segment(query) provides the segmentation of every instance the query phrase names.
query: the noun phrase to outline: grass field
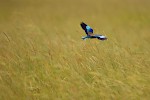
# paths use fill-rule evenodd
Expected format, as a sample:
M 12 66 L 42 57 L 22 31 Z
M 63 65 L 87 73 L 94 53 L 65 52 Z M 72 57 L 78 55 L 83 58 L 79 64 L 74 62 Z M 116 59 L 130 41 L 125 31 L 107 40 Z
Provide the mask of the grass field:
M 150 100 L 150 5 L 150 0 L 1 0 L 0 7 L 0 100 Z M 99 33 L 108 36 L 108 41 L 100 41 L 95 39 L 83 41 L 81 37 L 86 35 L 79 25 L 82 21 L 90 25 L 94 29 L 95 33 Z

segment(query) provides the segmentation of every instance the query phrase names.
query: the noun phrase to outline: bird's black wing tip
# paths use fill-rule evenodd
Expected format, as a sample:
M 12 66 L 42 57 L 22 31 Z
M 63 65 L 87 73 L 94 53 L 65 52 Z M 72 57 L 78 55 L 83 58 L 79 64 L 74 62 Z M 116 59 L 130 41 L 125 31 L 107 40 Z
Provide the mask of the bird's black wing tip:
M 85 23 L 83 22 L 83 21 L 79 23 L 81 24 Z
M 83 22 L 79 23 L 82 25 L 87 25 Z
M 80 23 L 80 24 L 83 29 L 86 30 L 86 26 L 88 26 L 83 22 Z

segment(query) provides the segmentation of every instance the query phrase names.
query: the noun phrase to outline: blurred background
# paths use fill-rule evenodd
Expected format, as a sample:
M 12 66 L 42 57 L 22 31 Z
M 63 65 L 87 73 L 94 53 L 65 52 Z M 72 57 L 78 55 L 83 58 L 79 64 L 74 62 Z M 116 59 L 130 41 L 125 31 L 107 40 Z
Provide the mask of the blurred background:
M 0 99 L 6 100 L 43 99 L 56 99 L 60 100 L 65 99 L 79 100 L 104 99 L 135 100 L 139 99 L 148 100 L 150 97 L 150 79 L 149 75 L 150 69 L 150 14 L 150 0 L 0 0 L 0 89 L 2 90 L 0 93 Z M 107 36 L 108 40 L 103 42 L 96 40 L 90 40 L 84 41 L 80 38 L 85 35 L 84 31 L 81 29 L 80 24 L 82 21 L 86 23 L 94 29 L 94 32 Z
M 128 0 L 124 1 L 114 0 L 110 0 L 106 1 L 102 0 L 98 1 L 94 0 L 95 1 L 87 0 L 76 1 L 68 0 L 43 0 L 45 1 L 37 0 L 38 1 L 30 0 L 1 0 L 1 19 L 0 17 L 1 25 L 1 31 L 12 31 L 10 32 L 17 30 L 22 32 L 17 34 L 30 34 L 41 35 L 39 34 L 50 36 L 52 36 L 47 38 L 53 39 L 51 37 L 55 38 L 55 35 L 60 35 L 60 34 L 66 37 L 70 37 L 75 40 L 84 35 L 82 30 L 81 30 L 79 25 L 81 21 L 83 21 L 93 27 L 96 33 L 102 33 L 116 39 L 125 45 L 127 40 L 132 41 L 129 43 L 136 43 L 137 40 L 134 38 L 139 38 L 139 40 L 143 40 L 149 41 L 147 36 L 149 28 L 150 19 L 149 10 L 150 10 L 149 6 L 150 2 L 147 0 Z M 125 39 L 126 41 L 123 40 Z

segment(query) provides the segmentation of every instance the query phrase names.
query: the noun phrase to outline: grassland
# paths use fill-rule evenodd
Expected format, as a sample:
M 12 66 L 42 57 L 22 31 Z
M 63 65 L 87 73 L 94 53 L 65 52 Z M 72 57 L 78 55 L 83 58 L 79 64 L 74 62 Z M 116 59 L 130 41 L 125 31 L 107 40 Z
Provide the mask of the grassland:
M 150 24 L 150 0 L 73 0 L 1 0 L 0 7 L 0 100 L 149 100 L 150 98 Z M 107 41 L 89 40 L 84 41 L 80 38 L 85 35 L 79 24 L 82 20 L 87 23 L 92 27 L 96 33 L 101 33 L 109 38 Z

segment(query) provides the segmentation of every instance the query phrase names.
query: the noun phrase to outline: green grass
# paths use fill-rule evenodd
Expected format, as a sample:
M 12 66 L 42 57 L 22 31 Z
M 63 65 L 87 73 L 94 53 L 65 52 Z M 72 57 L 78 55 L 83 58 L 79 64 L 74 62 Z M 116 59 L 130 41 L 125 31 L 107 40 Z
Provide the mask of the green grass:
M 2 0 L 0 4 L 0 79 L 0 100 L 75 100 L 149 100 L 150 98 L 150 42 L 150 8 L 148 0 L 106 0 L 78 0 L 74 1 L 66 0 L 12 0 L 8 1 Z M 84 41 L 80 38 L 85 35 L 79 24 L 82 20 L 94 28 L 95 33 L 100 33 L 108 37 L 108 41 L 88 40 Z

